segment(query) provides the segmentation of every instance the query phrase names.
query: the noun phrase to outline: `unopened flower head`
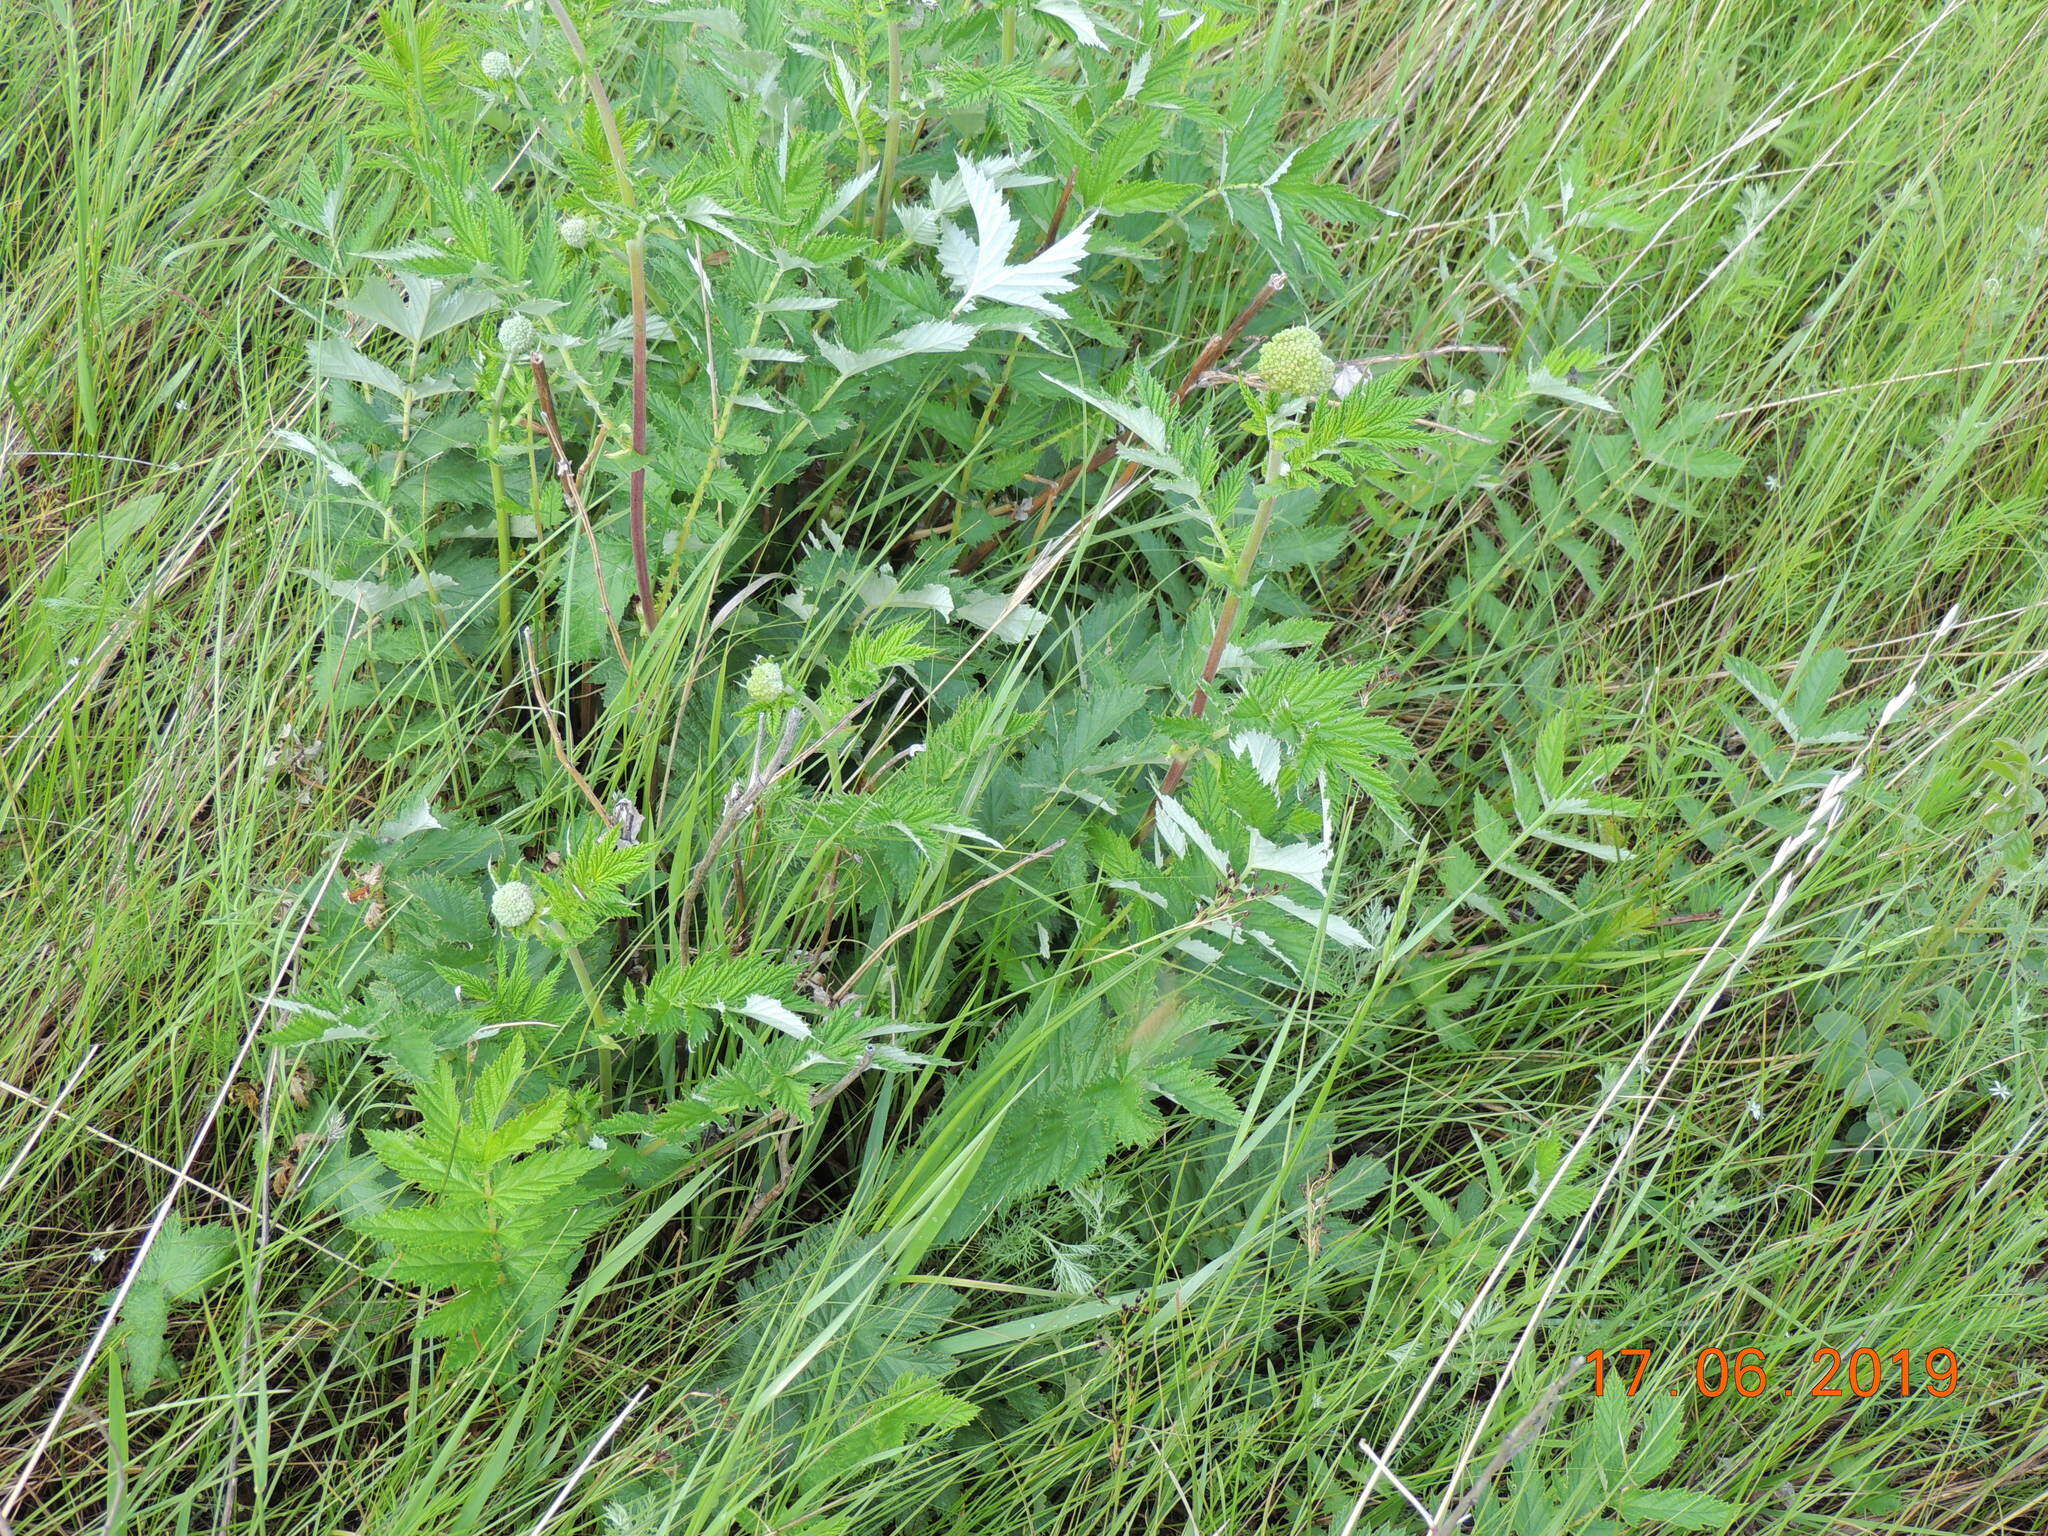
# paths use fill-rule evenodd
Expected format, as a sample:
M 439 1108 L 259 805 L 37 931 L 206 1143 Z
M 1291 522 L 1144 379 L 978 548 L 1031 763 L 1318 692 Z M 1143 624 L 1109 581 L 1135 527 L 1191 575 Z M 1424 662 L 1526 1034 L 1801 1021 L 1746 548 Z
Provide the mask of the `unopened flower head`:
M 593 229 L 590 219 L 579 215 L 572 215 L 562 218 L 558 225 L 558 233 L 565 244 L 573 248 L 580 249 L 588 245 L 592 237 Z
M 534 351 L 539 343 L 539 333 L 533 321 L 524 314 L 513 312 L 498 327 L 497 338 L 500 347 L 510 356 L 524 356 Z
M 513 881 L 499 885 L 493 893 L 491 901 L 491 913 L 494 920 L 500 927 L 511 929 L 522 927 L 534 918 L 537 908 L 536 898 L 531 887 L 523 882 Z
M 483 74 L 491 80 L 501 82 L 511 79 L 516 72 L 514 62 L 507 53 L 497 50 L 484 52 L 479 60 L 479 66 Z
M 767 658 L 760 658 L 753 665 L 744 681 L 745 692 L 750 703 L 757 705 L 767 705 L 777 703 L 786 697 L 790 691 L 778 664 Z
M 1267 386 L 1286 396 L 1318 398 L 1328 391 L 1335 377 L 1335 364 L 1325 351 L 1316 332 L 1307 326 L 1296 326 L 1276 334 L 1261 347 L 1256 359 L 1256 371 Z

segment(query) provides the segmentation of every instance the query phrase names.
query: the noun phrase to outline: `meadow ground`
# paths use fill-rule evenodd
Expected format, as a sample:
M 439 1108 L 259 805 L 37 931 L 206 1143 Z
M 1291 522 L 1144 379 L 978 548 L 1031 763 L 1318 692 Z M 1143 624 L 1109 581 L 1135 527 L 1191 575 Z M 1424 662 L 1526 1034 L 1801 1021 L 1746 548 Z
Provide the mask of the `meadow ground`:
M 388 813 L 365 722 L 314 702 L 328 603 L 304 578 L 308 507 L 276 443 L 317 416 L 305 363 L 323 297 L 265 227 L 261 200 L 335 164 L 364 110 L 342 87 L 377 40 L 370 7 L 341 0 L 37 0 L 0 8 L 0 507 L 5 507 L 5 680 L 0 680 L 0 1481 L 21 1487 L 13 1530 L 266 1534 L 907 1529 L 966 1533 L 1420 1531 L 1427 1527 L 1358 1449 L 1361 1435 L 1436 1514 L 1505 1448 L 1478 1527 L 1516 1533 L 1701 1529 L 1830 1534 L 2048 1530 L 2048 12 L 2014 0 L 1942 6 L 1826 0 L 1399 0 L 1388 5 L 1278 3 L 1205 65 L 1231 92 L 1281 93 L 1289 137 L 1372 120 L 1345 173 L 1387 218 L 1337 242 L 1342 292 L 1314 309 L 1339 358 L 1507 345 L 1588 351 L 1562 389 L 1617 402 L 1639 441 L 1673 421 L 1670 475 L 1625 502 L 1573 511 L 1562 445 L 1580 417 L 1524 433 L 1513 456 L 1461 474 L 1452 448 L 1426 493 L 1293 579 L 1311 611 L 1386 679 L 1419 752 L 1416 851 L 1346 877 L 1386 924 L 1376 961 L 1292 1010 L 1240 1063 L 1248 1155 L 1201 1164 L 1186 1134 L 1124 1153 L 1118 1189 L 1153 1192 L 1041 1211 L 1025 1236 L 922 1253 L 967 1305 L 919 1334 L 922 1360 L 973 1360 L 971 1399 L 1008 1392 L 1010 1351 L 1040 1350 L 1016 1397 L 950 1439 L 885 1456 L 806 1505 L 761 1491 L 817 1447 L 777 1414 L 783 1374 L 848 1320 L 792 1305 L 738 1373 L 708 1364 L 741 1279 L 826 1217 L 816 1199 L 750 1209 L 765 1167 L 734 1168 L 713 1213 L 681 1209 L 659 1188 L 624 1223 L 602 1271 L 509 1384 L 438 1364 L 404 1307 L 360 1305 L 305 1245 L 369 1250 L 331 1215 L 273 1213 L 258 1117 L 231 1092 L 177 1211 L 236 1233 L 226 1270 L 169 1327 L 177 1374 L 133 1387 L 101 1362 L 64 1396 L 295 935 L 293 897 L 342 829 Z M 1626 870 L 1419 929 L 1432 850 L 1465 836 L 1568 692 L 1575 751 L 1625 746 Z M 1226 1243 L 1212 1283 L 1161 1309 L 1156 1288 L 1194 1269 L 1177 1222 L 1322 1238 L 1314 1181 L 1251 1136 L 1262 1115 L 1320 1116 L 1320 1142 L 1368 1155 L 1381 1171 L 1345 1223 L 1363 1255 L 1334 1291 L 1257 1243 Z M 1202 335 L 1243 257 L 1227 240 L 1152 283 L 1136 323 L 1158 338 Z M 1813 1397 L 1817 1351 L 1959 1361 L 1956 1390 Z M 848 1185 L 864 1148 L 895 1150 L 888 1096 L 777 1147 Z M 408 783 L 448 779 L 483 727 L 487 704 L 452 698 L 439 734 L 409 744 Z M 1640 1395 L 1594 1395 L 1590 1368 L 1552 1389 L 1577 1354 L 1653 1346 Z M 1706 1396 L 1692 1369 L 1702 1350 L 1763 1352 L 1769 1389 Z M 1445 350 L 1417 382 L 1483 387 L 1493 353 Z M 1823 852 L 1772 863 L 1837 807 Z M 290 726 L 307 756 L 281 777 L 272 758 Z M 538 798 L 563 812 L 580 796 L 565 774 Z M 629 1500 L 672 1476 L 659 1516 Z

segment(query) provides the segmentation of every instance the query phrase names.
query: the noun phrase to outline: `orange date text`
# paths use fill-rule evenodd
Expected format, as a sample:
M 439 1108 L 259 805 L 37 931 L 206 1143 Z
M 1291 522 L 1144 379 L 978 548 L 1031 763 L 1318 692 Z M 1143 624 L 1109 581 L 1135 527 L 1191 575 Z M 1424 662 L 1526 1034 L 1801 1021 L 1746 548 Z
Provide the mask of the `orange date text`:
M 1666 1385 L 1666 1370 L 1653 1369 L 1654 1348 L 1588 1351 L 1595 1396 L 1617 1391 L 1631 1398 L 1645 1391 L 1675 1396 L 1689 1392 L 1701 1396 L 1852 1398 L 1953 1395 L 1959 1384 L 1959 1359 L 1951 1349 L 1937 1348 L 1921 1352 L 1901 1348 L 1886 1355 L 1870 1348 L 1819 1348 L 1810 1357 L 1772 1358 L 1760 1348 L 1703 1348 L 1684 1361 L 1679 1385 Z

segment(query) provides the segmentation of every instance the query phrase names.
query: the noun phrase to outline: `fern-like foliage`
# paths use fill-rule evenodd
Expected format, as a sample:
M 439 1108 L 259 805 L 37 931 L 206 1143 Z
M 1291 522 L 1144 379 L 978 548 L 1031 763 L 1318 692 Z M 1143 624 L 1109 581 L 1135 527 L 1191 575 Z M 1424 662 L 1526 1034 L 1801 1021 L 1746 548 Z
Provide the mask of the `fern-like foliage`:
M 541 915 L 560 930 L 561 939 L 578 944 L 590 938 L 602 923 L 630 915 L 634 907 L 625 893 L 628 887 L 645 876 L 652 867 L 653 849 L 641 844 L 622 845 L 614 831 L 583 836 L 571 845 L 559 868 L 535 875 L 533 882 L 539 894 Z
M 992 1119 L 996 1128 L 944 1235 L 947 1241 L 964 1237 L 995 1212 L 1023 1197 L 1054 1186 L 1072 1188 L 1097 1172 L 1119 1150 L 1151 1144 L 1166 1128 L 1159 1101 L 1167 1100 L 1199 1116 L 1231 1122 L 1238 1108 L 1212 1069 L 1238 1040 L 1214 1005 L 1165 967 L 1143 979 L 1118 986 L 1102 1001 L 1080 1001 L 1050 989 L 1038 1004 L 1005 1027 L 981 1065 L 961 1079 L 953 1094 L 971 1120 Z
M 365 1134 L 374 1156 L 422 1197 L 358 1220 L 358 1229 L 391 1248 L 393 1277 L 435 1291 L 456 1293 L 425 1321 L 424 1332 L 448 1339 L 455 1358 L 485 1358 L 506 1347 L 530 1357 L 562 1296 L 586 1240 L 604 1218 L 604 1206 L 583 1181 L 605 1160 L 601 1149 L 557 1145 L 568 1114 L 568 1096 L 558 1088 L 521 1104 L 527 1048 L 515 1033 L 466 1089 L 445 1062 L 413 1098 L 422 1122 L 412 1131 L 372 1130 Z

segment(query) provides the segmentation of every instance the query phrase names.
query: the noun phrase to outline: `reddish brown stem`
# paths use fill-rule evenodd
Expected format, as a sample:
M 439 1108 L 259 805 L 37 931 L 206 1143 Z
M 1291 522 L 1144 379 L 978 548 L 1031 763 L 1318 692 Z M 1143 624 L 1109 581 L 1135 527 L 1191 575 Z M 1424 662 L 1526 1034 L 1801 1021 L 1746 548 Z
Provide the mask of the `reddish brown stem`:
M 1225 330 L 1209 338 L 1172 397 L 1179 404 L 1194 390 L 1203 374 L 1231 347 L 1255 317 L 1285 286 L 1285 278 L 1277 273 L 1271 276 Z M 1082 463 L 1069 468 L 1042 491 L 1026 501 L 997 511 L 1013 525 L 1044 513 L 1078 480 L 1113 461 L 1127 434 L 1118 433 Z M 1002 528 L 964 555 L 957 568 L 963 574 L 973 571 L 996 550 L 1006 530 Z M 1126 466 L 1125 478 L 1135 471 L 1135 466 Z
M 1270 526 L 1278 492 L 1273 483 L 1279 476 L 1278 450 L 1269 435 L 1266 468 L 1268 488 L 1262 496 L 1233 573 L 1233 584 L 1222 605 L 1200 680 L 1192 702 L 1191 713 L 1195 719 L 1203 717 L 1240 610 L 1242 593 L 1250 587 L 1259 553 Z M 1158 792 L 1162 796 L 1173 793 L 1184 777 L 1192 754 L 1185 751 L 1174 754 Z M 1148 808 L 1133 843 L 1148 835 L 1153 822 L 1154 808 Z
M 1050 247 L 1057 239 L 1075 187 L 1077 170 L 1070 170 L 1061 192 L 1039 248 L 1041 254 Z
M 581 525 L 591 554 L 597 599 L 621 662 L 630 668 L 630 659 L 607 598 L 602 559 L 593 524 L 581 492 L 580 479 L 572 467 L 558 418 L 545 361 L 536 352 L 529 360 L 536 386 L 536 399 L 545 433 L 555 458 L 556 469 L 566 503 Z
M 554 710 L 548 701 L 543 686 L 531 629 L 527 628 L 523 634 L 529 680 L 536 710 L 542 718 L 558 761 L 594 809 L 605 826 L 616 828 L 616 819 L 575 764 L 557 722 Z

